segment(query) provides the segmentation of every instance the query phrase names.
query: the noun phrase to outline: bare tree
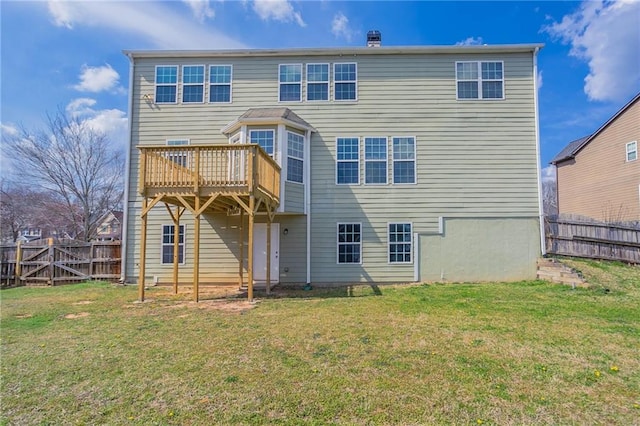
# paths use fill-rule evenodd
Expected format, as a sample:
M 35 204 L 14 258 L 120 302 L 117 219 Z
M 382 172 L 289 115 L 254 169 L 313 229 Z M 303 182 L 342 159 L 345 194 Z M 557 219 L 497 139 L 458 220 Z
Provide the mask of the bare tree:
M 44 130 L 30 131 L 22 127 L 17 135 L 2 136 L 10 147 L 8 151 L 24 178 L 46 190 L 53 192 L 63 201 L 66 208 L 55 213 L 64 216 L 65 221 L 72 224 L 80 231 L 76 237 L 88 240 L 94 236 L 98 220 L 110 210 L 121 204 L 123 192 L 123 175 L 124 165 L 122 153 L 113 149 L 106 135 L 93 129 L 88 123 L 68 116 L 61 110 L 52 116 L 48 115 L 47 126 Z
M 543 211 L 545 215 L 558 215 L 558 209 L 557 186 L 557 180 L 555 167 L 551 166 L 550 167 L 543 169 L 542 180 L 542 195 Z

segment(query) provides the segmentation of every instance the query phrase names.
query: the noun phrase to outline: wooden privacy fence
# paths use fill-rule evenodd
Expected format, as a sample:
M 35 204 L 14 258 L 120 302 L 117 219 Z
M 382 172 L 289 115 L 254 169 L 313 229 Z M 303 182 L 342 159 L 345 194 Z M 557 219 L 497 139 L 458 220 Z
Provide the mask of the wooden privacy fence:
M 95 242 L 87 243 L 77 242 L 55 243 L 50 239 L 47 243 L 7 244 L 0 246 L 1 270 L 1 283 L 3 287 L 25 285 L 49 285 L 64 284 L 95 279 L 100 280 L 116 281 L 120 279 L 121 263 L 121 242 Z
M 611 224 L 570 219 L 556 218 L 545 218 L 546 247 L 549 254 L 563 255 L 596 259 L 615 260 L 631 263 L 640 264 L 640 227 L 629 226 L 618 224 Z

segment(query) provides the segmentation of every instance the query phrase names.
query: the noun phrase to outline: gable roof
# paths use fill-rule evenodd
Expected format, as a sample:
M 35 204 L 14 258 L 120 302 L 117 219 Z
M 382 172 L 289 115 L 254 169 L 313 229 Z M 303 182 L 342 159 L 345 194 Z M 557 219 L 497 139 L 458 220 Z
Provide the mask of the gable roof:
M 242 125 L 277 124 L 283 124 L 303 130 L 316 131 L 311 125 L 288 108 L 284 107 L 277 107 L 273 108 L 253 108 L 249 109 L 235 120 L 222 129 L 222 133 L 227 134 L 232 132 Z
M 606 128 L 612 123 L 635 103 L 640 99 L 640 93 L 638 93 L 626 104 L 597 130 L 593 134 L 570 142 L 567 146 L 550 161 L 550 164 L 556 165 L 557 163 L 574 158 L 577 153 Z

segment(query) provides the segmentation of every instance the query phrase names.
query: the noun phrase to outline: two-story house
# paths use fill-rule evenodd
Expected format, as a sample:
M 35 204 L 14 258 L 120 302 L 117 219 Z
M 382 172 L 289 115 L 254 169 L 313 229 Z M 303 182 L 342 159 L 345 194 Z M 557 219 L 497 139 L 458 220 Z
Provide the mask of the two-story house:
M 141 300 L 144 296 L 144 283 L 194 285 L 196 301 L 199 283 L 238 283 L 248 286 L 250 299 L 254 283 L 287 285 L 509 280 L 536 278 L 536 259 L 541 254 L 536 56 L 541 45 L 377 47 L 370 47 L 197 51 L 124 51 L 130 59 L 130 134 L 126 196 L 123 279 L 139 284 Z
M 556 166 L 558 209 L 560 214 L 583 216 L 605 221 L 640 221 L 640 162 L 639 158 L 640 124 L 640 92 L 592 134 L 569 143 L 550 163 Z

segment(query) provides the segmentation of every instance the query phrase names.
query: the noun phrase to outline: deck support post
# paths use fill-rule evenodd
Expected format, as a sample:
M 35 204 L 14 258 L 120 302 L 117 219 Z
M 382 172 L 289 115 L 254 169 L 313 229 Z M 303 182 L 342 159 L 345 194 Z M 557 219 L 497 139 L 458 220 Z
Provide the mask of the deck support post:
M 244 253 L 244 244 L 243 240 L 244 238 L 243 233 L 244 215 L 244 211 L 241 207 L 240 210 L 239 233 L 238 239 L 239 237 L 239 269 L 238 273 L 239 279 L 239 288 L 241 288 L 243 284 L 243 275 Z
M 194 301 L 197 302 L 199 301 L 199 265 L 200 243 L 200 225 L 201 213 L 199 212 L 200 206 L 200 197 L 196 194 L 195 201 L 195 211 L 197 212 L 194 219 L 194 266 L 193 281 Z
M 140 244 L 139 265 L 138 294 L 140 302 L 143 302 L 145 298 L 145 273 L 146 251 L 147 229 L 147 198 L 143 195 L 142 205 L 141 228 Z
M 248 298 L 249 302 L 253 302 L 253 291 L 254 269 L 253 271 L 254 263 L 254 256 L 253 252 L 254 248 L 254 216 L 255 199 L 254 195 L 250 195 L 249 201 L 248 224 L 248 283 Z

